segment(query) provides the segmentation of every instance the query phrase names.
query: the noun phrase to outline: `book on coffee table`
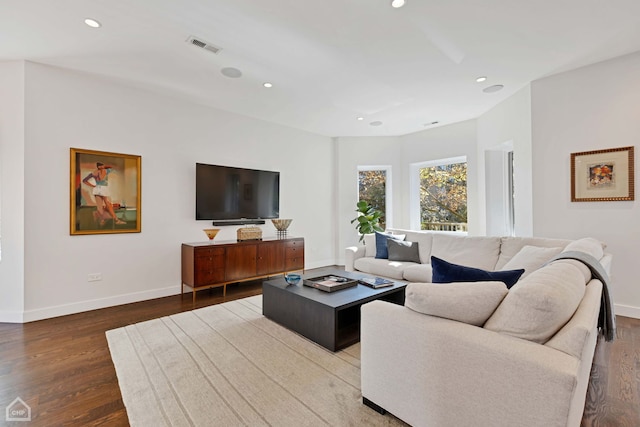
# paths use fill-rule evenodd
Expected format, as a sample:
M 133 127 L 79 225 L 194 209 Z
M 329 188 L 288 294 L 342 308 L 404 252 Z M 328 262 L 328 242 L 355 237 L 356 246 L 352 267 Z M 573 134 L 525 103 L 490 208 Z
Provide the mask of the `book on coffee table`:
M 363 284 L 365 285 L 376 289 L 379 288 L 392 286 L 394 282 L 390 280 L 383 278 L 377 277 L 373 277 L 375 278 L 363 278 L 359 279 L 359 283 Z

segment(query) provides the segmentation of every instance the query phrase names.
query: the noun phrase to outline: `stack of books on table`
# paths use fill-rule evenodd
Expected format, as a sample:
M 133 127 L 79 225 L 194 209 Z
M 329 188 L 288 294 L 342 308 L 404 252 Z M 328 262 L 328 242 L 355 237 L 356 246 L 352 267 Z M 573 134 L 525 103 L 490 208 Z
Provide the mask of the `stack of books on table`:
M 363 278 L 359 279 L 359 283 L 377 289 L 377 288 L 388 287 L 392 286 L 394 283 L 393 281 L 383 278 L 377 277 L 374 277 L 370 278 Z

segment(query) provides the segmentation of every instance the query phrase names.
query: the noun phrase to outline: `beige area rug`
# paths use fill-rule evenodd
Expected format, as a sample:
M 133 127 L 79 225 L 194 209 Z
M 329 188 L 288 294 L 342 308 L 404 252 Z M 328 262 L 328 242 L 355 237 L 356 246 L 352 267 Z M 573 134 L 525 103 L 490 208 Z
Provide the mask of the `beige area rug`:
M 390 415 L 382 416 L 361 403 L 360 382 L 360 346 L 357 344 L 334 354 L 262 316 L 261 295 L 148 321 L 108 331 L 106 335 L 131 426 L 233 426 L 237 425 L 308 426 L 330 425 L 337 426 L 395 426 L 404 424 Z

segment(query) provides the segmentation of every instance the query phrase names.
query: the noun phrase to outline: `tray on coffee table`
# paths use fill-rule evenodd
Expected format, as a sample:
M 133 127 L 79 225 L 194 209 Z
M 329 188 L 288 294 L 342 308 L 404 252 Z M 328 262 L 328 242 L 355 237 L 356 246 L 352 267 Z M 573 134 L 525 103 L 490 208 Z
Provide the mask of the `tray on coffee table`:
M 358 284 L 358 280 L 336 275 L 322 275 L 324 276 L 315 277 L 303 280 L 303 285 L 305 286 L 312 287 L 327 292 L 334 292 L 343 289 L 355 286 Z

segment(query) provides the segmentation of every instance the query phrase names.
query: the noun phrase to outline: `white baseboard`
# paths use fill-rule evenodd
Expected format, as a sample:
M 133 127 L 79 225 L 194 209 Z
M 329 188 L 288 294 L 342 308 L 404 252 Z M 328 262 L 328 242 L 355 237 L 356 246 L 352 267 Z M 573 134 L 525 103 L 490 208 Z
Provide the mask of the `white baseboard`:
M 334 259 L 329 259 L 331 260 L 323 260 L 311 262 L 305 264 L 305 270 L 325 267 L 337 265 Z
M 640 307 L 636 307 L 623 305 L 619 304 L 614 304 L 615 315 L 633 318 L 640 319 Z
M 9 311 L 0 311 L 0 323 L 23 323 L 23 313 L 21 312 Z
M 181 290 L 179 285 L 175 285 L 163 288 L 120 295 L 104 298 L 78 302 L 74 303 L 25 311 L 20 322 L 28 322 L 56 317 L 98 309 L 141 301 L 164 297 L 179 294 Z

